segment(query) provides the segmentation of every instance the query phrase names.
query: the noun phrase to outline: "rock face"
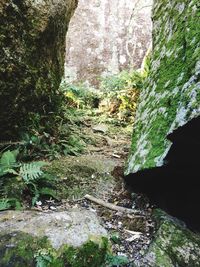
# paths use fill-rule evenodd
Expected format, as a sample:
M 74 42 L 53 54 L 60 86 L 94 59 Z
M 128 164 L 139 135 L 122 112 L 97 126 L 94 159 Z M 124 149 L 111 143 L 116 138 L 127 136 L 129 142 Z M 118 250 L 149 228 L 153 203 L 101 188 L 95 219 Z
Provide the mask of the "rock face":
M 157 222 L 157 230 L 154 236 L 153 240 L 145 254 L 143 259 L 138 263 L 134 263 L 139 267 L 160 267 L 189 266 L 193 266 L 197 267 L 200 266 L 200 237 L 186 229 L 180 222 L 169 216 L 165 213 L 157 210 L 153 213 Z
M 151 43 L 151 12 L 152 0 L 135 0 L 131 1 L 127 0 L 106 0 L 102 1 L 96 0 L 79 0 L 79 4 L 74 16 L 71 21 L 67 37 L 66 77 L 69 75 L 72 81 L 87 81 L 93 85 L 98 85 L 100 76 L 107 73 L 116 73 L 123 69 L 132 67 L 139 68 L 142 62 L 144 56 Z
M 65 47 L 65 37 L 69 21 L 76 7 L 77 0 L 60 0 L 56 1 L 48 0 L 33 1 L 27 0 L 2 0 L 0 3 L 0 43 L 1 47 L 0 52 L 0 126 L 1 138 L 7 139 L 25 125 L 27 115 L 33 112 L 40 114 L 47 114 L 55 110 L 58 99 L 57 92 L 63 74 Z
M 179 127 L 185 124 L 192 119 L 200 115 L 200 18 L 200 8 L 198 0 L 168 1 L 155 0 L 153 10 L 153 52 L 151 64 L 150 74 L 147 80 L 146 85 L 141 94 L 133 136 L 132 145 L 132 149 L 127 168 L 126 174 L 135 173 L 144 169 L 162 166 L 172 143 L 167 139 L 167 135 L 171 133 Z
M 100 224 L 95 214 L 95 213 L 85 210 L 72 209 L 67 211 L 47 213 L 28 211 L 7 211 L 1 213 L 0 222 L 0 266 L 4 267 L 9 266 L 17 267 L 22 265 L 25 266 L 75 266 L 87 266 L 83 263 L 85 262 L 92 265 L 89 266 L 95 266 L 95 262 L 100 265 L 104 259 L 107 249 L 106 240 L 107 232 Z M 44 265 L 41 264 L 42 261 Z
M 97 238 L 108 235 L 106 231 L 100 224 L 97 218 L 94 213 L 86 210 L 71 210 L 66 212 L 46 213 L 24 211 L 24 212 L 9 211 L 1 213 L 0 224 L 1 233 L 22 232 L 35 236 L 40 237 L 46 236 L 50 242 L 53 248 L 58 249 L 62 246 L 67 244 L 67 245 L 75 247 L 79 247 L 89 240 L 93 237 Z

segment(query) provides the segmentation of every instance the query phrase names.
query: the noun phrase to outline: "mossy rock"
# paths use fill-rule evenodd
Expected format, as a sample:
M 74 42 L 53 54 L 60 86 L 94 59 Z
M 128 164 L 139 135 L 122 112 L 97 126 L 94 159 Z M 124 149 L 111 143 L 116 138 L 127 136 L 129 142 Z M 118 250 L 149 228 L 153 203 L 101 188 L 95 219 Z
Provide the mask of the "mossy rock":
M 149 248 L 145 253 L 145 255 L 141 263 L 136 266 L 144 267 L 148 266 L 157 267 L 191 267 L 195 266 L 196 267 L 200 266 L 200 235 L 194 233 L 186 228 L 183 223 L 172 217 L 171 217 L 164 212 L 160 210 L 154 210 L 154 217 L 157 223 L 157 229 L 151 244 Z
M 185 124 L 192 119 L 200 115 L 200 85 L 199 81 L 200 69 L 200 8 L 198 0 L 185 0 L 181 1 L 177 0 L 172 1 L 164 0 L 155 0 L 153 10 L 153 49 L 150 67 L 150 72 L 144 87 L 141 91 L 132 140 L 132 146 L 127 168 L 125 174 L 135 173 L 140 170 L 162 166 L 165 158 L 170 148 L 171 143 L 167 138 L 168 135 L 180 126 Z
M 82 155 L 80 156 L 76 156 L 64 157 L 58 160 L 53 161 L 51 165 L 48 169 L 49 172 L 59 177 L 55 185 L 57 197 L 60 199 L 67 199 L 69 200 L 82 198 L 86 194 L 89 192 L 99 197 L 104 194 L 108 193 L 115 187 L 116 183 L 111 175 L 112 171 L 116 165 L 116 161 L 109 159 L 103 155 L 96 156 L 90 155 Z
M 21 0 L 2 0 L 0 4 L 0 105 L 0 139 L 4 139 L 8 140 L 23 131 L 27 123 L 33 122 L 38 116 L 45 116 L 49 116 L 49 112 L 56 112 L 59 108 L 61 97 L 58 91 L 63 73 L 65 52 L 65 40 L 68 24 L 77 4 L 77 0 L 60 0 L 56 1 L 44 0 L 37 1 Z
M 67 246 L 64 246 L 58 250 L 54 249 L 49 242 L 46 237 L 39 238 L 20 232 L 4 235 L 0 235 L 0 267 L 19 267 L 23 266 L 38 267 L 89 267 L 87 266 L 96 267 L 100 267 L 105 261 L 106 255 L 109 249 L 108 242 L 107 238 L 103 238 L 97 243 L 92 241 L 88 241 L 79 248 L 75 248 Z
M 100 267 L 105 262 L 106 256 L 110 251 L 110 246 L 107 237 L 107 233 L 99 223 L 94 213 L 84 210 L 71 210 L 66 212 L 44 213 L 29 211 L 20 212 L 12 211 L 6 211 L 1 213 L 0 222 L 0 267 L 18 267 L 22 266 L 47 267 Z

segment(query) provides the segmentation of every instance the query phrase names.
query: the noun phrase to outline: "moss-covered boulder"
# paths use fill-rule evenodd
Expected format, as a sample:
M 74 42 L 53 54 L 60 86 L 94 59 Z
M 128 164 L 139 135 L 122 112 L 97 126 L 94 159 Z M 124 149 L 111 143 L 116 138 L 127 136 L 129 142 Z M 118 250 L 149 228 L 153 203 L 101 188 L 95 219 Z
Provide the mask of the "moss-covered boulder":
M 55 112 L 59 105 L 59 101 L 58 88 L 63 74 L 65 47 L 65 37 L 69 21 L 77 4 L 77 0 L 57 0 L 59 1 L 45 0 L 34 1 L 26 0 L 2 0 L 0 3 L 0 100 L 0 139 L 8 139 L 18 133 L 26 123 L 27 117 L 33 118 L 32 112 L 48 116 L 49 112 Z
M 126 174 L 134 173 L 140 170 L 161 166 L 165 157 L 170 149 L 171 143 L 167 138 L 167 135 L 190 120 L 200 115 L 200 6 L 198 0 L 176 0 L 172 1 L 164 0 L 155 0 L 153 11 L 153 51 L 149 76 L 145 86 L 141 93 L 134 130 L 131 153 L 127 167 Z
M 33 266 L 42 267 L 62 267 L 66 266 L 71 267 L 97 267 L 102 266 L 103 263 L 109 250 L 109 247 L 106 230 L 100 225 L 96 215 L 92 212 L 85 210 L 76 210 L 78 209 L 61 212 L 56 212 L 46 213 L 30 211 L 21 212 L 11 211 L 2 212 L 0 219 L 0 266 L 3 267 Z
M 136 266 L 145 267 L 149 266 L 154 267 L 172 267 L 179 266 L 196 267 L 200 266 L 200 236 L 195 234 L 187 229 L 186 229 L 184 225 L 176 219 L 168 215 L 160 210 L 155 210 L 154 215 L 155 219 L 157 223 L 157 229 L 151 244 L 147 251 L 146 251 L 142 260 L 138 263 L 136 263 Z

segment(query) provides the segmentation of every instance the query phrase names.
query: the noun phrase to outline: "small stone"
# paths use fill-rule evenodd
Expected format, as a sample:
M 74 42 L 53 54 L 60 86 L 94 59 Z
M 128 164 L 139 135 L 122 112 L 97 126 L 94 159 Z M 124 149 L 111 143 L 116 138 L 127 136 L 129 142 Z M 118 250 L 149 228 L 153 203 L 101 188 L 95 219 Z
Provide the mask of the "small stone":
M 42 202 L 41 201 L 37 201 L 36 204 L 37 206 L 41 206 L 42 204 Z
M 103 124 L 98 124 L 100 125 L 96 125 L 92 128 L 94 132 L 106 133 L 108 130 L 108 129 L 107 125 Z
M 50 206 L 51 211 L 52 210 L 56 210 L 56 207 L 52 206 Z

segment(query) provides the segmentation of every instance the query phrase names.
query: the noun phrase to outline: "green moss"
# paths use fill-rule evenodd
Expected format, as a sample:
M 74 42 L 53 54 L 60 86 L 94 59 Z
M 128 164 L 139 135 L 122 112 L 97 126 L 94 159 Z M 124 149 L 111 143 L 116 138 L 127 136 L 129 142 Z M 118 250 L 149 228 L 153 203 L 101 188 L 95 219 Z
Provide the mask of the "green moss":
M 155 254 L 156 267 L 158 266 L 167 267 L 174 267 L 174 265 L 171 259 L 170 260 L 170 256 L 165 253 L 160 247 L 155 244 L 154 246 L 154 250 L 153 251 Z
M 5 267 L 9 266 L 10 267 L 32 266 L 35 266 L 35 260 L 34 253 L 40 248 L 45 248 L 49 246 L 50 246 L 46 238 L 38 239 L 24 233 L 12 233 L 14 234 L 1 235 L 0 248 L 0 266 Z
M 71 13 L 76 1 L 70 1 L 71 7 L 58 2 L 59 10 L 55 3 L 43 5 L 39 9 L 36 4 L 32 4 L 28 1 L 16 1 L 10 0 L 3 4 L 0 13 L 0 38 L 1 42 L 0 59 L 0 120 L 1 128 L 0 139 L 7 139 L 16 137 L 26 126 L 30 124 L 29 115 L 30 112 L 38 113 L 42 116 L 48 117 L 53 112 L 58 112 L 61 103 L 62 95 L 58 91 L 63 73 L 64 65 L 65 43 L 65 36 Z M 50 9 L 54 10 L 52 15 Z
M 41 238 L 37 238 L 24 233 L 16 233 L 1 235 L 0 248 L 0 267 L 19 267 L 23 266 L 38 267 L 62 267 L 66 266 L 71 267 L 98 267 L 102 266 L 105 261 L 107 253 L 109 250 L 108 240 L 106 238 L 96 241 L 89 241 L 79 248 L 76 248 L 65 246 L 62 247 L 58 250 L 53 249 L 50 243 L 45 237 Z
M 55 185 L 57 195 L 59 199 L 78 199 L 82 197 L 89 192 L 94 192 L 97 196 L 103 188 L 101 187 L 107 185 L 107 188 L 109 188 L 113 185 L 113 181 L 112 177 L 109 173 L 113 170 L 115 162 L 101 156 L 95 158 L 91 155 L 82 155 L 80 156 L 63 158 L 53 161 L 51 165 L 48 169 L 49 172 L 59 177 Z
M 92 241 L 90 241 L 82 246 L 80 249 L 70 248 L 68 248 L 64 254 L 64 256 L 68 263 L 73 267 L 89 267 L 87 266 L 93 267 L 97 267 L 104 266 L 101 264 L 105 263 L 106 256 L 108 249 L 108 241 L 106 238 L 102 238 L 102 242 L 99 244 L 95 243 Z
M 197 267 L 200 266 L 200 236 L 192 232 L 183 226 L 181 222 L 175 221 L 175 219 L 169 216 L 164 212 L 160 210 L 154 210 L 154 217 L 157 223 L 157 230 L 154 238 L 148 250 L 147 254 L 154 255 L 155 266 L 164 266 L 168 267 L 179 266 L 193 266 Z
M 153 50 L 149 76 L 145 84 L 143 91 L 140 96 L 139 106 L 137 112 L 137 119 L 135 123 L 132 141 L 132 149 L 126 174 L 142 169 L 158 166 L 162 163 L 162 159 L 170 145 L 166 137 L 168 133 L 176 128 L 184 122 L 191 119 L 199 114 L 200 99 L 199 80 L 198 69 L 194 70 L 200 60 L 199 52 L 200 44 L 200 29 L 196 22 L 200 20 L 200 11 L 198 1 L 194 0 L 191 1 L 187 0 L 181 1 L 177 0 L 173 2 L 156 0 L 154 4 L 153 19 L 154 23 L 153 38 L 154 49 Z

